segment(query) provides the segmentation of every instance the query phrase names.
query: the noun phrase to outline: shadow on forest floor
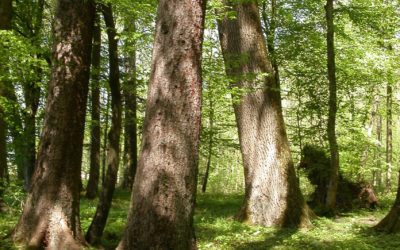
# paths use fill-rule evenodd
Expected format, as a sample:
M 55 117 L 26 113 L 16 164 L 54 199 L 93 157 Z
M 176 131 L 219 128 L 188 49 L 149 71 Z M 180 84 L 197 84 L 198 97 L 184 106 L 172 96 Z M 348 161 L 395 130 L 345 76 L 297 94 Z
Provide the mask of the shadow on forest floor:
M 245 224 L 235 221 L 233 217 L 240 206 L 242 199 L 242 195 L 217 195 L 208 194 L 204 195 L 199 195 L 195 218 L 196 233 L 199 249 L 400 249 L 400 233 L 394 234 L 388 234 L 376 232 L 370 229 L 388 212 L 388 207 L 383 208 L 372 211 L 363 209 L 355 210 L 351 212 L 341 214 L 333 219 L 325 218 L 321 218 L 313 221 L 314 228 L 304 229 L 291 229 L 267 228 Z
M 314 228 L 304 229 L 289 229 L 267 228 L 237 222 L 233 218 L 241 204 L 243 196 L 242 194 L 198 194 L 194 220 L 198 249 L 400 249 L 400 233 L 388 234 L 372 231 L 371 227 L 377 223 L 389 210 L 389 204 L 374 211 L 360 209 L 341 214 L 333 219 L 323 218 L 313 221 Z M 101 241 L 105 249 L 113 249 L 118 243 L 122 235 L 128 211 L 130 197 L 129 192 L 116 190 L 110 215 Z M 19 218 L 20 210 L 16 205 L 14 210 L 0 214 L 0 249 L 16 249 L 8 237 Z M 98 201 L 81 198 L 81 222 L 84 233 L 90 225 Z

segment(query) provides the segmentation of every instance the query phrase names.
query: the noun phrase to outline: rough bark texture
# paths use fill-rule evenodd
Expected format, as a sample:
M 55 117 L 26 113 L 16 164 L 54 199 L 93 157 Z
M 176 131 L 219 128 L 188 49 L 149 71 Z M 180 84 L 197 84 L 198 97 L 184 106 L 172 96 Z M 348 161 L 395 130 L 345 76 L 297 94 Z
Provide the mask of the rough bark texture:
M 231 6 L 236 12 L 236 19 L 226 18 L 218 23 L 221 45 L 226 67 L 227 75 L 237 81 L 232 85 L 243 89 L 247 92 L 239 97 L 241 101 L 234 101 L 234 106 L 244 167 L 245 179 L 245 195 L 243 203 L 238 215 L 239 219 L 255 224 L 267 226 L 310 226 L 310 216 L 312 212 L 306 204 L 299 188 L 292 161 L 282 113 L 281 100 L 279 85 L 276 81 L 275 74 L 268 57 L 268 53 L 263 35 L 256 1 L 248 1 Z
M 117 249 L 196 249 L 196 243 L 193 224 L 193 218 L 196 193 L 198 166 L 198 150 L 201 116 L 201 57 L 205 8 L 206 0 L 180 0 L 174 1 L 160 0 L 158 6 L 155 39 L 152 58 L 151 74 L 149 86 L 145 119 L 143 129 L 143 135 L 137 171 L 132 191 L 130 210 L 123 237 Z
M 391 192 L 392 169 L 392 87 L 390 83 L 388 83 L 387 90 L 387 117 L 386 122 L 387 120 L 386 137 L 386 164 L 388 168 L 387 170 L 386 181 L 386 192 Z
M 118 42 L 115 37 L 116 36 L 116 32 L 111 4 L 103 5 L 102 3 L 102 10 L 107 29 L 107 33 L 109 42 L 109 62 L 110 68 L 109 83 L 111 91 L 112 122 L 108 137 L 110 145 L 108 155 L 108 167 L 99 201 L 95 215 L 86 235 L 86 239 L 90 244 L 95 245 L 100 243 L 100 239 L 106 223 L 111 205 L 112 197 L 114 192 L 118 174 L 119 164 L 119 146 L 121 129 L 122 113 L 122 108 L 119 77 L 118 56 L 117 46 L 118 48 Z
M 397 194 L 395 202 L 389 213 L 375 226 L 375 229 L 390 232 L 400 232 L 400 172 L 399 174 L 399 178 L 398 183 Z
M 103 154 L 102 163 L 102 174 L 101 178 L 102 182 L 102 186 L 104 186 L 105 180 L 105 174 L 107 161 L 108 149 L 108 141 L 107 136 L 109 123 L 109 119 L 110 101 L 110 94 L 106 89 L 107 94 L 106 101 L 106 105 L 105 120 L 103 144 L 103 149 L 102 156 Z
M 129 43 L 126 45 L 129 46 L 128 51 L 126 66 L 127 72 L 127 80 L 124 87 L 125 109 L 125 125 L 124 129 L 125 133 L 124 142 L 124 167 L 123 180 L 120 188 L 131 190 L 137 167 L 137 123 L 136 84 L 136 51 L 135 44 Z M 128 23 L 129 27 L 127 29 L 131 32 L 135 32 L 135 22 L 136 21 L 132 20 Z
M 73 249 L 80 248 L 85 242 L 80 228 L 79 211 L 79 183 L 81 168 L 82 149 L 86 104 L 88 87 L 93 18 L 93 5 L 92 1 L 70 0 L 58 0 L 56 4 L 53 29 L 55 40 L 53 50 L 53 65 L 45 111 L 44 124 L 39 144 L 38 157 L 31 187 L 22 214 L 13 234 L 13 239 L 26 247 L 56 249 Z
M 330 148 L 331 162 L 331 172 L 327 195 L 326 204 L 330 209 L 334 210 L 336 203 L 337 190 L 339 171 L 339 155 L 335 129 L 336 124 L 337 102 L 336 85 L 335 62 L 334 39 L 333 9 L 333 0 L 327 0 L 327 3 L 325 7 L 326 11 L 327 31 L 327 61 L 328 69 L 329 91 L 329 107 L 328 122 L 327 131 L 329 144 Z
M 0 3 L 0 30 L 7 30 L 11 29 L 12 8 L 12 0 L 1 0 Z
M 95 18 L 95 22 L 93 30 L 93 37 L 92 60 L 92 71 L 91 94 L 91 117 L 92 121 L 91 128 L 91 136 L 90 159 L 90 169 L 89 178 L 86 191 L 86 197 L 90 199 L 95 198 L 98 194 L 98 188 L 100 173 L 100 132 L 100 88 L 99 84 L 100 76 L 100 66 L 101 54 L 100 56 L 101 48 L 101 35 L 100 18 L 98 13 L 96 11 Z

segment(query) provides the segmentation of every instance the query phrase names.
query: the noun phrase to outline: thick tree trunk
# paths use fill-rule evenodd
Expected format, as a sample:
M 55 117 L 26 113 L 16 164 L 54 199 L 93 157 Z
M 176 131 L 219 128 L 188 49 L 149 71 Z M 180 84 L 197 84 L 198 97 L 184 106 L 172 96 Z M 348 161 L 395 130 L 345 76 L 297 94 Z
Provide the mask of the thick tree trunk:
M 146 110 L 141 147 L 141 152 L 138 162 L 138 167 L 132 191 L 130 210 L 123 237 L 117 249 L 196 249 L 196 243 L 193 224 L 194 207 L 196 196 L 196 192 L 198 168 L 198 150 L 201 115 L 201 61 L 205 6 L 206 0 L 180 0 L 176 1 L 160 0 L 158 6 L 156 29 Z
M 90 244 L 95 245 L 100 243 L 100 239 L 104 229 L 111 206 L 112 197 L 114 192 L 118 174 L 119 164 L 119 146 L 121 129 L 122 113 L 122 106 L 120 88 L 119 77 L 118 54 L 117 48 L 118 46 L 118 42 L 115 37 L 116 33 L 111 4 L 101 5 L 104 18 L 106 24 L 109 43 L 109 60 L 110 70 L 109 83 L 111 91 L 112 123 L 108 137 L 110 145 L 108 155 L 108 167 L 99 201 L 95 215 L 86 235 L 86 239 Z
M 95 22 L 93 32 L 92 64 L 92 71 L 91 94 L 91 117 L 92 121 L 91 128 L 91 136 L 90 159 L 90 167 L 89 180 L 87 186 L 86 193 L 86 197 L 90 199 L 97 197 L 98 193 L 98 188 L 100 173 L 100 132 L 101 134 L 100 127 L 100 84 L 99 79 L 100 81 L 101 41 L 101 34 L 100 17 L 97 11 L 95 14 Z
M 378 230 L 381 230 L 389 232 L 400 232 L 400 181 L 400 174 L 399 172 L 399 176 L 397 194 L 395 202 L 393 206 L 389 212 L 374 228 Z
M 245 195 L 243 203 L 238 215 L 238 219 L 265 226 L 311 226 L 310 217 L 312 213 L 303 198 L 297 182 L 283 119 L 279 86 L 269 60 L 265 42 L 262 32 L 258 8 L 256 1 L 247 1 L 233 6 L 236 13 L 236 19 L 225 18 L 218 23 L 221 45 L 226 67 L 227 75 L 236 80 L 234 87 L 244 89 L 247 93 L 239 97 L 241 101 L 235 101 L 234 106 L 244 167 L 245 179 Z
M 388 168 L 387 170 L 386 181 L 386 190 L 387 192 L 391 192 L 392 171 L 392 87 L 390 83 L 388 83 L 387 88 L 387 118 L 386 141 L 386 164 Z
M 334 39 L 333 9 L 333 0 L 327 0 L 327 3 L 325 7 L 326 11 L 327 31 L 327 61 L 328 69 L 329 91 L 329 105 L 328 124 L 327 129 L 328 139 L 330 148 L 331 164 L 331 170 L 327 193 L 326 204 L 329 209 L 334 210 L 336 205 L 336 199 L 338 186 L 339 166 L 339 156 L 338 147 L 336 139 L 336 133 L 335 129 L 336 125 L 337 101 L 336 86 L 335 62 Z
M 79 212 L 79 182 L 80 176 L 85 115 L 88 87 L 94 4 L 90 1 L 72 0 L 58 0 L 56 5 L 53 29 L 55 40 L 53 50 L 53 65 L 45 111 L 44 124 L 39 145 L 38 158 L 33 177 L 31 188 L 26 201 L 23 212 L 13 234 L 13 239 L 26 247 L 56 249 L 76 249 L 85 243 L 80 227 Z
M 134 43 L 127 43 L 128 49 L 127 47 L 128 52 L 126 66 L 128 76 L 126 77 L 128 78 L 124 87 L 125 109 L 125 125 L 124 129 L 125 133 L 124 142 L 124 167 L 123 180 L 120 188 L 132 190 L 133 181 L 135 177 L 137 165 L 137 123 L 136 84 L 136 49 Z M 135 32 L 135 21 L 131 20 L 127 25 L 129 24 L 128 31 Z
M 11 28 L 12 10 L 12 0 L 1 0 L 0 3 L 0 30 L 10 30 Z

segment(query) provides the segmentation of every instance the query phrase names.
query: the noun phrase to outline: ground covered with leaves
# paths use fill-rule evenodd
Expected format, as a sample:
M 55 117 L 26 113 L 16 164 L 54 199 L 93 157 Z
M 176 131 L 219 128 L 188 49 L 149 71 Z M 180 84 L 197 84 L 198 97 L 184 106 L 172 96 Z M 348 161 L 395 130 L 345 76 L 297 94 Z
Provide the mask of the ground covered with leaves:
M 345 213 L 341 213 L 333 218 L 322 218 L 313 221 L 314 228 L 302 229 L 289 229 L 267 228 L 240 223 L 234 220 L 234 216 L 241 202 L 243 196 L 239 194 L 199 194 L 196 205 L 195 224 L 197 241 L 199 249 L 400 249 L 400 233 L 392 234 L 387 234 L 383 232 L 376 232 L 370 228 L 385 216 L 394 200 L 394 194 L 380 198 L 380 207 L 373 211 L 366 209 L 360 209 Z M 114 197 L 113 204 L 102 239 L 102 243 L 105 249 L 112 249 L 117 245 L 122 234 L 128 210 L 130 196 L 128 192 L 117 190 Z M 7 201 L 11 208 L 0 213 L 0 249 L 18 249 L 11 243 L 10 236 L 13 228 L 17 222 L 21 209 L 24 195 L 10 192 Z M 81 199 L 81 221 L 83 230 L 86 231 L 96 210 L 97 200 Z

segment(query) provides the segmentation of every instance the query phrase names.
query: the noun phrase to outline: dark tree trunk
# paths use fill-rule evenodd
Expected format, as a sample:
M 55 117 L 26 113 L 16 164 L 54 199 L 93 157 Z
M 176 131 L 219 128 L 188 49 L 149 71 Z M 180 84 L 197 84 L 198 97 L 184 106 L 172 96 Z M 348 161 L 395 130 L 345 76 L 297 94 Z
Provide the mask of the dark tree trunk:
M 196 243 L 193 224 L 194 207 L 196 196 L 196 192 L 198 168 L 198 150 L 201 116 L 201 61 L 205 6 L 206 0 L 180 0 L 176 1 L 160 0 L 158 6 L 155 39 L 152 60 L 151 73 L 141 147 L 141 151 L 138 162 L 138 167 L 132 191 L 130 210 L 123 237 L 117 249 L 196 249 Z
M 263 35 L 256 1 L 249 1 L 232 6 L 237 14 L 235 19 L 226 18 L 218 23 L 221 45 L 226 67 L 227 75 L 234 79 L 239 79 L 232 85 L 239 88 L 249 90 L 247 94 L 239 95 L 240 101 L 234 102 L 234 106 L 244 167 L 245 179 L 245 195 L 243 203 L 238 215 L 239 219 L 250 223 L 268 226 L 311 226 L 310 217 L 311 211 L 304 200 L 297 182 L 283 119 L 279 86 L 275 74 L 268 57 L 268 53 Z M 253 75 L 259 75 L 253 79 L 249 79 Z M 262 75 L 266 73 L 270 76 Z
M 397 192 L 395 203 L 387 215 L 374 227 L 375 229 L 390 232 L 400 232 L 400 182 L 400 174 L 399 172 L 399 176 Z
M 37 161 L 31 187 L 22 214 L 13 234 L 13 239 L 26 247 L 56 249 L 73 249 L 80 248 L 85 242 L 80 228 L 79 211 L 79 181 L 80 177 L 84 126 L 90 67 L 90 59 L 94 5 L 91 1 L 71 0 L 57 0 L 56 5 L 53 29 L 55 40 L 53 50 L 53 65 L 45 111 L 44 124 L 40 140 Z
M 135 44 L 129 43 L 126 45 L 129 46 L 128 51 L 126 66 L 127 72 L 127 80 L 124 87 L 125 109 L 125 124 L 124 131 L 125 129 L 124 146 L 124 169 L 123 180 L 120 188 L 132 190 L 133 181 L 135 177 L 137 165 L 137 123 L 136 84 L 136 51 Z M 135 32 L 135 22 L 133 19 L 129 24 L 128 31 Z
M 11 28 L 12 10 L 12 0 L 1 0 L 0 3 L 0 30 L 10 30 Z
M 100 85 L 99 78 L 100 80 L 101 42 L 101 34 L 100 17 L 97 11 L 95 14 L 95 22 L 93 32 L 92 62 L 92 71 L 91 94 L 91 117 L 92 121 L 91 128 L 91 136 L 90 159 L 90 167 L 89 180 L 87 186 L 86 193 L 86 197 L 90 199 L 97 197 L 98 193 L 98 188 L 100 173 L 100 132 L 101 134 L 100 127 Z
M 391 192 L 392 169 L 392 87 L 390 83 L 388 83 L 387 88 L 387 118 L 386 141 L 386 165 L 388 166 L 386 180 L 386 192 Z
M 208 154 L 206 166 L 206 170 L 203 178 L 202 189 L 202 193 L 205 193 L 207 185 L 209 174 L 211 163 L 212 154 L 213 144 L 213 139 L 214 133 L 213 135 L 214 113 L 213 101 L 212 99 L 213 97 L 211 93 L 210 98 L 210 104 L 209 125 L 210 132 L 209 136 L 208 147 Z
M 100 243 L 100 239 L 104 229 L 111 206 L 112 197 L 114 192 L 118 174 L 119 164 L 119 146 L 121 129 L 122 113 L 122 108 L 120 88 L 119 77 L 118 54 L 117 48 L 118 42 L 115 37 L 116 33 L 111 4 L 103 5 L 102 3 L 102 10 L 107 29 L 107 33 L 109 42 L 109 60 L 110 70 L 109 83 L 111 91 L 112 123 L 108 137 L 110 145 L 108 155 L 108 167 L 99 201 L 95 215 L 86 235 L 86 239 L 90 244 L 95 245 Z
M 330 148 L 331 164 L 330 162 L 331 168 L 330 178 L 328 186 L 326 204 L 329 209 L 334 210 L 336 205 L 336 200 L 338 183 L 339 169 L 339 155 L 335 129 L 336 123 L 337 104 L 335 64 L 334 38 L 333 9 L 333 0 L 327 0 L 327 3 L 325 7 L 326 11 L 327 31 L 327 61 L 328 69 L 329 91 L 329 105 L 328 124 L 327 129 L 328 139 Z
M 25 103 L 26 105 L 26 109 L 23 116 L 25 122 L 25 126 L 23 134 L 24 148 L 23 164 L 24 174 L 24 190 L 28 192 L 34 170 L 36 159 L 36 116 L 39 105 L 40 97 L 40 87 L 36 84 L 42 80 L 42 69 L 37 66 L 33 66 L 31 70 L 35 72 L 33 79 L 23 83 Z M 27 27 L 31 27 L 28 33 L 32 43 L 35 47 L 40 47 L 40 37 L 42 28 L 43 18 L 44 0 L 38 0 L 36 7 L 35 20 L 32 24 L 26 23 Z M 40 53 L 32 55 L 37 58 L 43 57 Z

